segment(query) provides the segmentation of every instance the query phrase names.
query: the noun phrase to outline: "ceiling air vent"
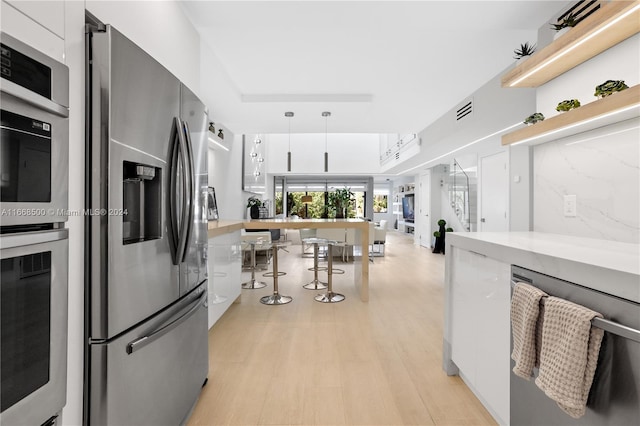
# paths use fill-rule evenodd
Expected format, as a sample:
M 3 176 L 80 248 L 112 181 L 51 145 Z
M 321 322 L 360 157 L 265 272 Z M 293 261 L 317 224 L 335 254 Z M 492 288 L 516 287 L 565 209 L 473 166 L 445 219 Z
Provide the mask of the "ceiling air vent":
M 466 117 L 472 115 L 473 111 L 473 99 L 467 99 L 469 100 L 463 102 L 457 109 L 456 114 L 456 121 L 459 121 Z

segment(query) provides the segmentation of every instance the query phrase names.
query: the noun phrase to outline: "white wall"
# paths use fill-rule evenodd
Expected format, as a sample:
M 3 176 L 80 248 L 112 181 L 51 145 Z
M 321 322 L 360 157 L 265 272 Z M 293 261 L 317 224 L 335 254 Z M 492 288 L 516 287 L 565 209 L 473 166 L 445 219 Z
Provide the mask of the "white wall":
M 120 1 L 86 0 L 86 9 L 105 24 L 110 24 L 143 49 L 169 70 L 195 93 L 200 97 L 200 38 L 198 33 L 184 14 L 183 10 L 178 1 Z
M 557 233 L 635 243 L 640 242 L 640 183 L 638 123 L 636 119 L 533 147 L 533 227 L 536 231 Z M 596 100 L 593 95 L 595 87 L 608 79 L 625 80 L 629 87 L 640 83 L 640 62 L 637 55 L 640 50 L 640 34 L 632 37 L 540 87 L 537 92 L 537 109 L 548 117 L 556 114 L 555 107 L 560 100 L 578 98 L 583 105 Z M 563 195 L 577 195 L 577 217 L 565 217 L 563 208 Z
M 233 219 L 244 219 L 245 215 L 246 200 L 251 194 L 245 193 L 241 190 L 242 180 L 241 162 L 242 154 L 242 135 L 235 136 L 229 131 L 228 136 L 225 136 L 225 140 L 229 137 L 233 137 L 233 142 L 228 145 L 230 151 L 209 149 L 209 185 L 215 188 L 218 207 L 218 211 L 220 219 L 232 220 Z

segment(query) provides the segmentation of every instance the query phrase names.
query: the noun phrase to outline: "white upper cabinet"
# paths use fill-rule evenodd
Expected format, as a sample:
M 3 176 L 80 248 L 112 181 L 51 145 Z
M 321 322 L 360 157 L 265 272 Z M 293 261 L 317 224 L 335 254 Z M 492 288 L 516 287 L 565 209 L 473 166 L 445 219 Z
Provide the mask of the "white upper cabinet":
M 35 21 L 64 40 L 65 24 L 65 5 L 63 0 L 35 1 L 4 0 L 15 8 Z

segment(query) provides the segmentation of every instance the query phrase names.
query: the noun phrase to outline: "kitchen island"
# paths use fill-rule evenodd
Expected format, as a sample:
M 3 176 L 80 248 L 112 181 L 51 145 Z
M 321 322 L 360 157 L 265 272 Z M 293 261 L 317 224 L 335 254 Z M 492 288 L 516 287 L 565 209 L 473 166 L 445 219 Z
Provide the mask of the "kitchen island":
M 445 264 L 445 308 L 443 347 L 443 368 L 450 375 L 459 374 L 500 424 L 510 424 L 509 394 L 510 382 L 510 297 L 511 265 L 515 265 L 640 304 L 640 246 L 634 244 L 534 232 L 479 233 L 448 233 Z
M 369 232 L 369 222 L 358 219 L 256 219 L 254 220 L 225 220 L 209 221 L 208 226 L 209 250 L 209 288 L 210 304 L 209 327 L 211 327 L 233 302 L 240 300 L 240 272 L 241 268 L 240 251 L 240 230 L 245 229 L 249 230 L 282 229 L 356 229 L 356 241 L 360 238 L 360 243 L 364 248 L 361 256 L 354 257 L 354 284 L 357 293 L 363 302 L 367 302 L 369 297 L 369 262 L 368 258 Z

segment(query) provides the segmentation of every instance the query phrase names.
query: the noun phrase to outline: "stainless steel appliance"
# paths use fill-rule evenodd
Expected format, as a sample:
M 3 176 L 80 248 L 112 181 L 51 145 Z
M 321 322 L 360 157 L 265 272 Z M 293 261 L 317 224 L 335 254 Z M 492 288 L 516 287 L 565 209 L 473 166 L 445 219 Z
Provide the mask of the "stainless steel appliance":
M 88 346 L 86 351 L 85 422 L 89 424 L 177 425 L 184 421 L 195 403 L 208 372 L 207 301 L 207 241 L 206 208 L 207 182 L 206 108 L 186 86 L 145 52 L 111 26 L 100 25 L 87 33 L 87 170 L 87 208 L 104 213 L 87 218 L 86 330 Z
M 67 67 L 5 33 L 0 33 L 1 78 L 0 83 L 0 211 L 0 260 L 1 266 L 0 289 L 0 424 L 15 425 L 54 424 L 66 401 L 68 231 L 62 227 L 67 218 L 68 156 L 68 71 Z
M 2 32 L 0 53 L 1 65 L 1 93 L 0 196 L 2 206 L 1 227 L 49 222 L 63 222 L 67 220 L 68 192 L 68 119 L 69 92 L 67 67 L 14 38 Z
M 636 424 L 640 418 L 640 304 L 603 293 L 572 283 L 516 266 L 512 266 L 512 281 L 529 283 L 551 295 L 562 298 L 587 307 L 603 314 L 605 319 L 596 318 L 592 322 L 593 326 L 601 328 L 605 331 L 594 379 L 587 404 L 586 414 L 581 419 L 573 419 L 565 413 L 535 385 L 533 379 L 529 381 L 524 380 L 511 373 L 510 388 L 511 425 L 627 425 Z

